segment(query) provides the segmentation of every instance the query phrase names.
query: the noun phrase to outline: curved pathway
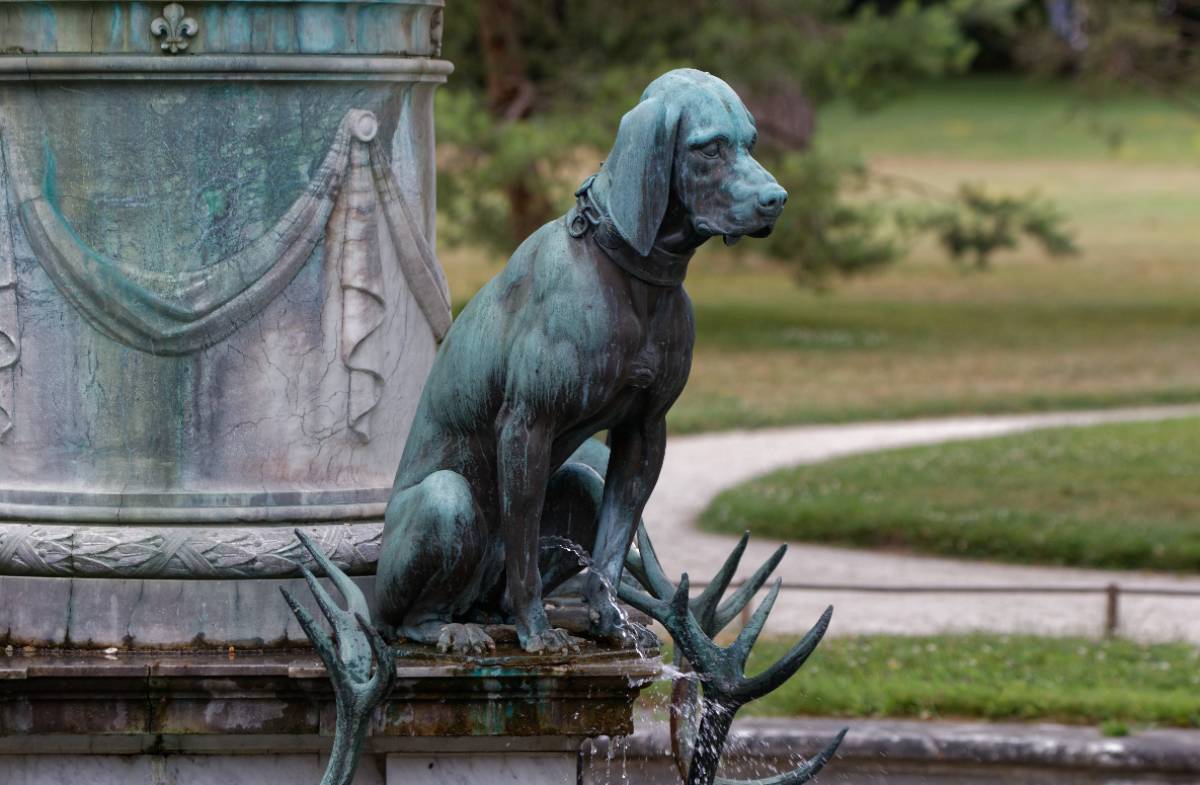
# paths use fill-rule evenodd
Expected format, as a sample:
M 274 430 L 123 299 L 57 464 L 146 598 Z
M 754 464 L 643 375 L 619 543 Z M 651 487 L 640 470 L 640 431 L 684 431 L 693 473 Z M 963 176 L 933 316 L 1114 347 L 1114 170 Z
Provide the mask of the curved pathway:
M 665 465 L 645 518 L 664 565 L 673 575 L 687 571 L 694 580 L 708 580 L 735 544 L 733 537 L 700 532 L 695 519 L 719 492 L 776 469 L 891 448 L 1002 435 L 1041 428 L 1158 420 L 1200 415 L 1199 405 L 1007 416 L 989 416 L 801 427 L 674 437 L 669 442 Z M 971 630 L 1096 635 L 1102 631 L 1105 602 L 1103 595 L 1015 595 L 927 594 L 784 591 L 771 617 L 772 632 L 792 634 L 804 631 L 830 602 L 836 606 L 832 634 L 877 633 L 924 633 Z M 828 584 L 919 585 L 966 584 L 1102 586 L 1114 582 L 1126 586 L 1200 589 L 1200 576 L 1191 579 L 1151 573 L 1017 566 L 799 544 L 792 544 L 777 574 L 787 581 Z M 1200 643 L 1200 597 L 1124 597 L 1120 603 L 1121 634 L 1146 640 L 1186 639 Z M 769 555 L 779 542 L 752 538 L 741 574 L 749 573 Z

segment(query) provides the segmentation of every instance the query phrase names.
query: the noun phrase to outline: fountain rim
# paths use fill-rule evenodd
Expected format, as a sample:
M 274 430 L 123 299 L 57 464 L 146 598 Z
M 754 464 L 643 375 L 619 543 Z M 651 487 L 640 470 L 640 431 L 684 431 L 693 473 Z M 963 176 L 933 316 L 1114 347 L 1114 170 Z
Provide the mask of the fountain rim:
M 178 80 L 289 80 L 342 79 L 385 81 L 445 82 L 454 69 L 452 63 L 443 59 L 402 55 L 388 56 L 326 55 L 287 55 L 209 54 L 170 58 L 152 55 L 96 55 L 22 54 L 0 56 L 0 81 L 27 81 L 73 79 L 128 80 L 140 81 L 157 79 Z
M 233 5 L 244 4 L 298 5 L 408 5 L 444 8 L 446 0 L 206 0 L 206 2 L 214 2 Z M 0 5 L 7 4 L 37 4 L 42 5 L 91 4 L 96 0 L 0 0 Z
M 345 491 L 283 491 L 248 494 L 242 493 L 197 492 L 170 494 L 94 494 L 33 490 L 0 490 L 0 523 L 17 522 L 62 523 L 205 525 L 270 522 L 362 520 L 382 518 L 391 488 L 357 488 Z

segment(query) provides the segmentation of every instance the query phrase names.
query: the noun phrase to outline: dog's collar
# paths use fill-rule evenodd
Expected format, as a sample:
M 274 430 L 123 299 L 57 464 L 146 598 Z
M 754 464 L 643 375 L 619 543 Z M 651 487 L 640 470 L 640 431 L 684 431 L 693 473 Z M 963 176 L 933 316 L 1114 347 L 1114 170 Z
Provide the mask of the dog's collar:
M 673 287 L 681 285 L 684 281 L 692 253 L 679 254 L 654 246 L 648 255 L 642 256 L 617 232 L 609 215 L 591 197 L 590 188 L 594 180 L 594 175 L 587 179 L 575 194 L 577 202 L 565 218 L 568 232 L 574 239 L 580 239 L 589 234 L 607 258 L 632 276 L 646 283 L 661 287 Z

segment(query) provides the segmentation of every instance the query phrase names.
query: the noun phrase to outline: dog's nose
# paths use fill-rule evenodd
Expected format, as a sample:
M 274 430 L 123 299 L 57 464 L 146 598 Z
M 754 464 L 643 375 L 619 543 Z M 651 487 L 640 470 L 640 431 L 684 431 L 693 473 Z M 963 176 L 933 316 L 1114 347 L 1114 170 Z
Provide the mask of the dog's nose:
M 783 208 L 787 201 L 788 195 L 785 189 L 774 182 L 761 190 L 758 195 L 759 207 L 762 212 L 770 214 L 778 214 Z

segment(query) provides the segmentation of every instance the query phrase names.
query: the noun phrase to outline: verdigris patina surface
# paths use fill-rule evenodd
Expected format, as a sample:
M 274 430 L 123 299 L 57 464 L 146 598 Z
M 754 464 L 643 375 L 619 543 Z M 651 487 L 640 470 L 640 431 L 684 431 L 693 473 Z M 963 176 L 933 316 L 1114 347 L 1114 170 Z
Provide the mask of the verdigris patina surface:
M 0 628 L 14 644 L 170 646 L 196 643 L 267 646 L 303 636 L 274 587 L 236 580 L 298 577 L 296 562 L 308 558 L 290 532 L 302 524 L 342 568 L 357 576 L 373 573 L 390 485 L 436 345 L 450 324 L 449 297 L 433 249 L 433 92 L 451 70 L 439 54 L 441 0 L 346 2 L 1 2 L 0 7 L 0 570 L 6 595 L 22 601 L 0 605 Z
M 665 449 L 667 412 L 684 387 L 690 368 L 694 330 L 690 301 L 682 286 L 690 255 L 709 238 L 768 234 L 788 195 L 752 156 L 757 133 L 750 114 L 727 84 L 709 74 L 684 68 L 655 79 L 621 123 L 614 147 L 600 171 L 581 186 L 575 209 L 536 232 L 516 251 L 505 270 L 476 295 L 454 324 L 440 350 L 421 399 L 389 501 L 376 590 L 381 619 L 403 637 L 462 651 L 479 651 L 492 645 L 479 624 L 503 620 L 513 623 L 527 652 L 570 648 L 571 636 L 548 626 L 542 594 L 590 563 L 586 597 L 594 615 L 594 634 L 610 641 L 631 642 L 635 635 L 612 600 L 638 521 L 657 480 Z M 599 472 L 594 448 L 572 455 L 600 430 L 608 430 L 611 455 Z

